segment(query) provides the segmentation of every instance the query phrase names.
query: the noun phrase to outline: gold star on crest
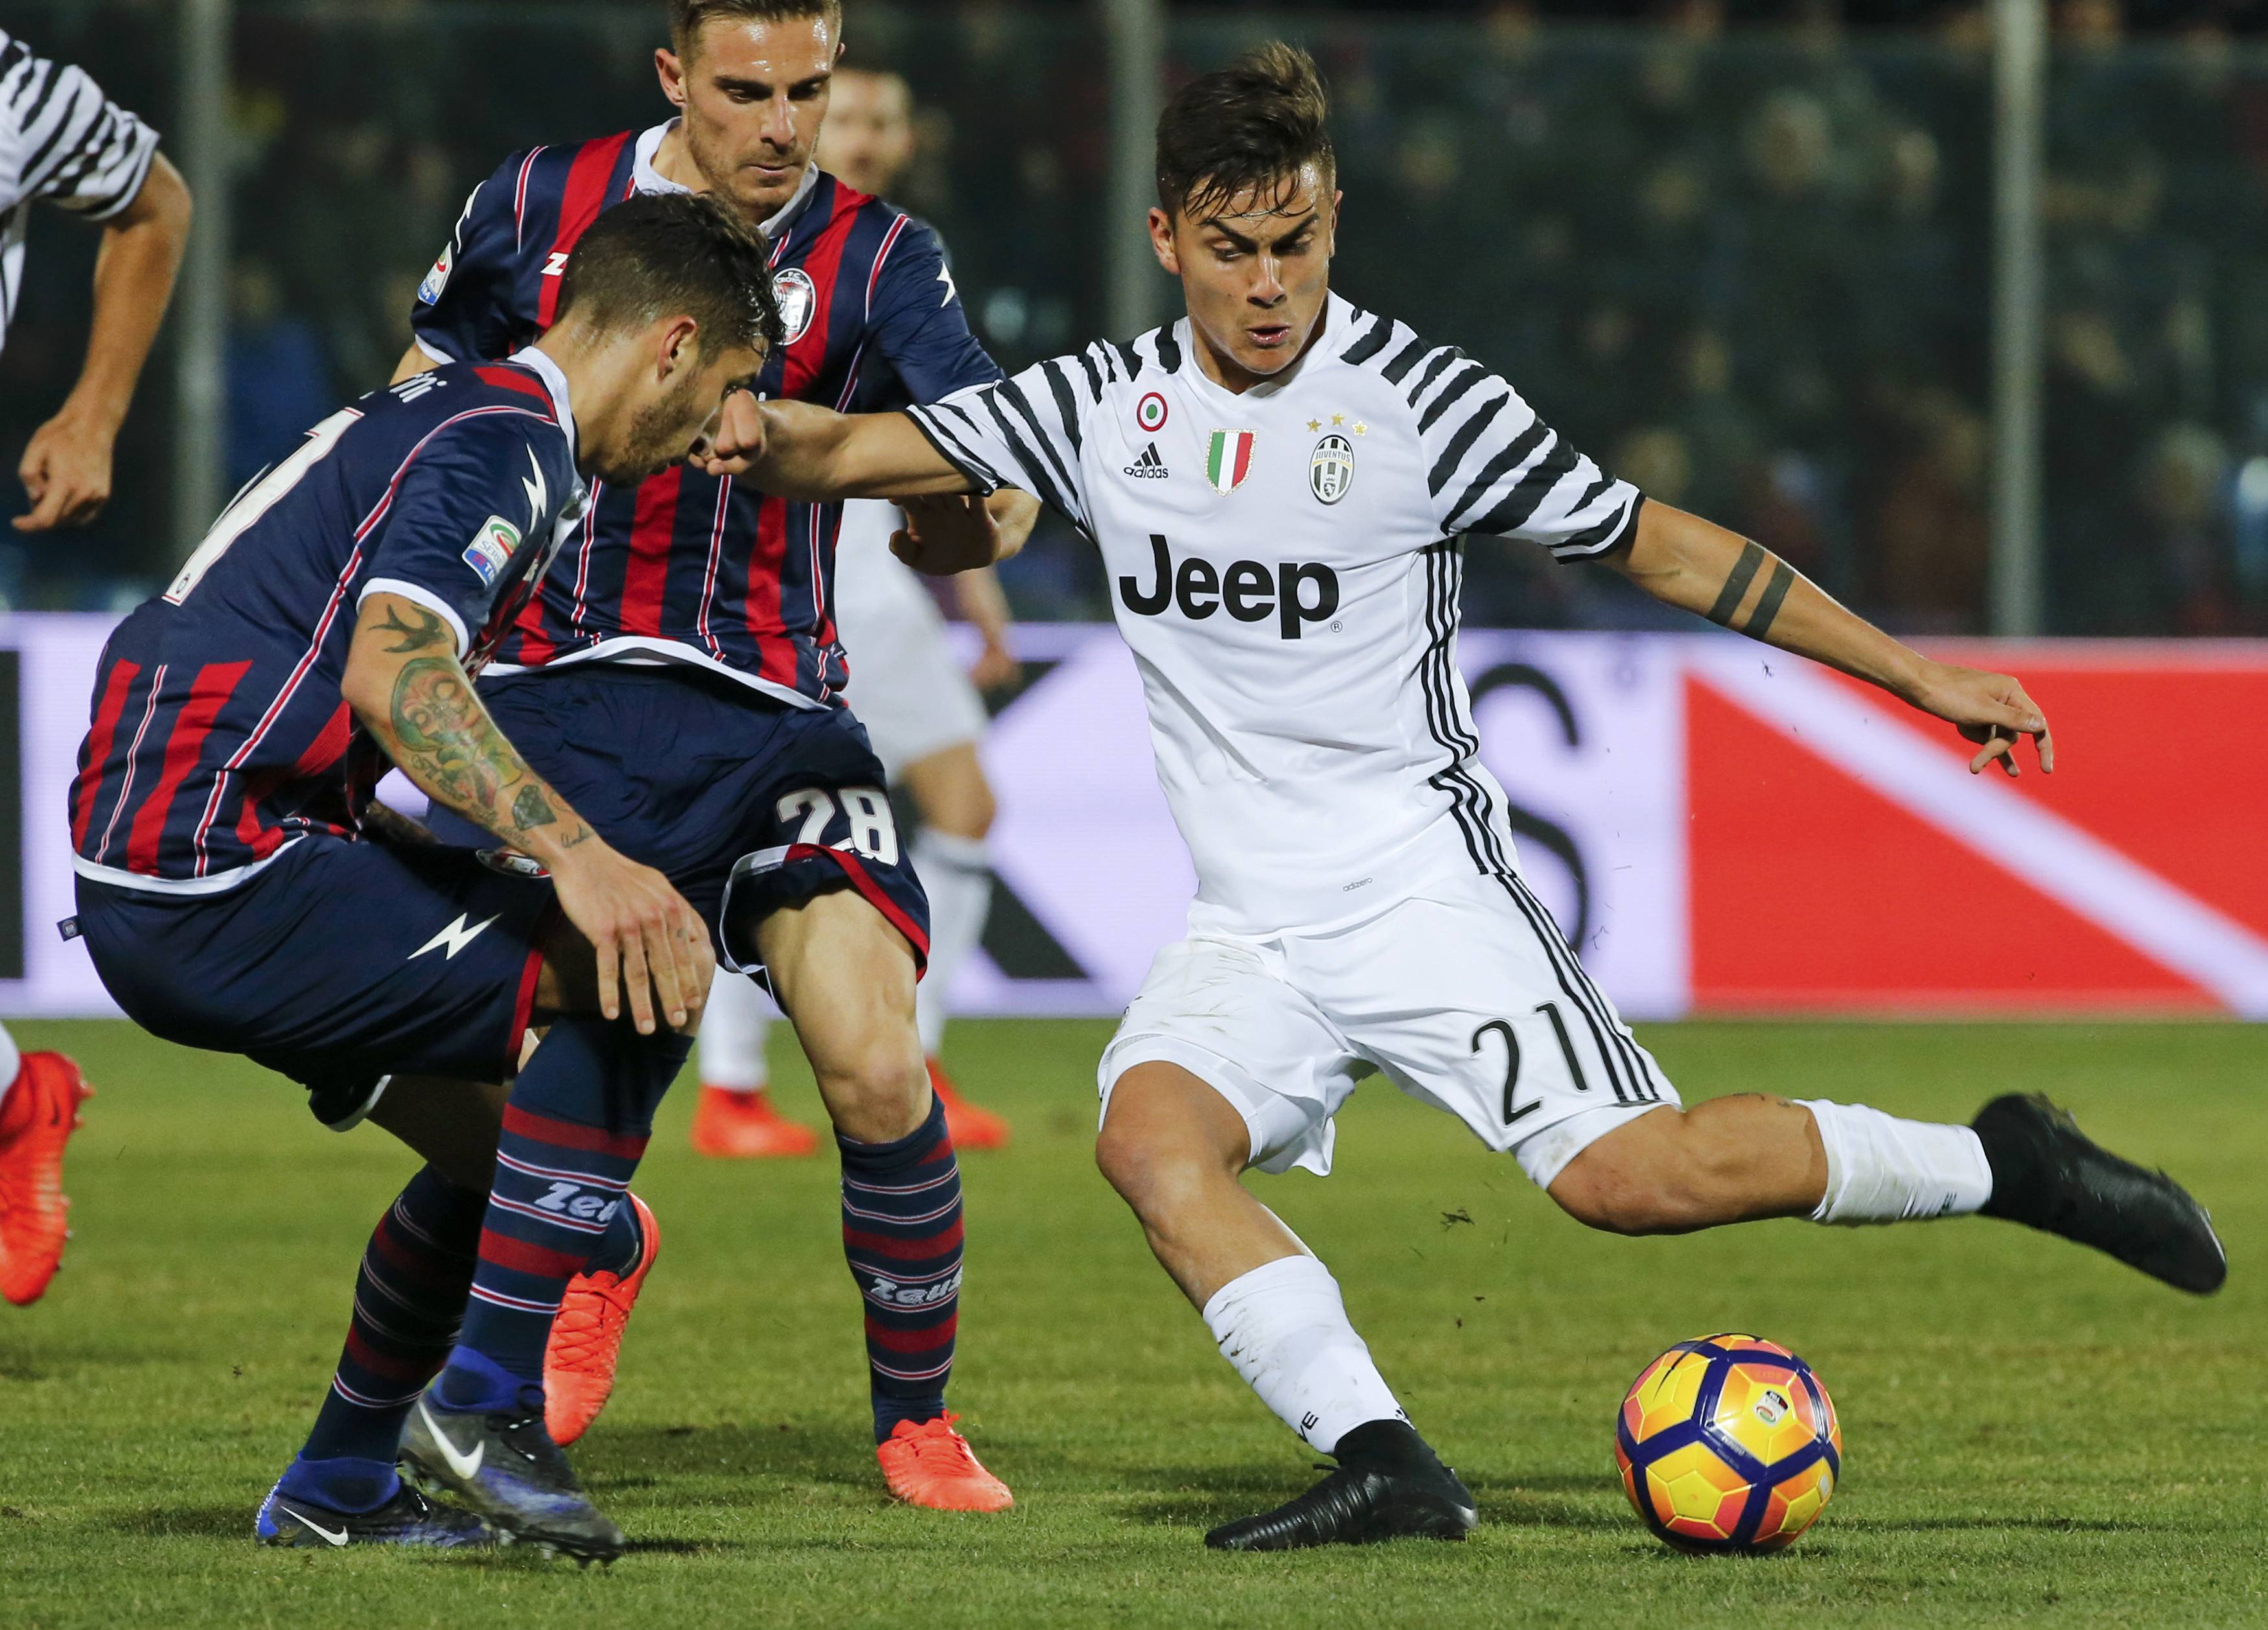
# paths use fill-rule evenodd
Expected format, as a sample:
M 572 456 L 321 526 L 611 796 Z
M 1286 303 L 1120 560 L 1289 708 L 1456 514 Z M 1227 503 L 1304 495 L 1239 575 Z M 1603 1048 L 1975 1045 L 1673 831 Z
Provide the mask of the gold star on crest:
M 1343 426 L 1346 423 L 1344 415 L 1336 413 L 1331 416 L 1330 422 L 1334 427 Z
M 1366 435 L 1367 427 L 1366 423 L 1358 420 L 1354 426 L 1355 434 L 1359 437 Z
M 1312 419 L 1307 422 L 1307 429 L 1311 432 L 1320 431 L 1322 427 L 1322 422 L 1318 419 Z

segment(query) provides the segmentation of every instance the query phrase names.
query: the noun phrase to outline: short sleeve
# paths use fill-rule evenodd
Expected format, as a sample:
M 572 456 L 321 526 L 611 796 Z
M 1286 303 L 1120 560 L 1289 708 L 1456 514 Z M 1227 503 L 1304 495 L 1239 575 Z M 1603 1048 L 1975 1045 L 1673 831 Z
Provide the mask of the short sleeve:
M 357 601 L 377 593 L 396 594 L 440 616 L 452 627 L 462 659 L 497 605 L 547 549 L 555 520 L 577 490 L 566 463 L 565 438 L 547 420 L 514 413 L 484 415 L 449 427 L 428 443 L 405 474 L 375 542 Z
M 1435 524 L 1445 536 L 1474 534 L 1517 538 L 1543 544 L 1562 561 L 1591 558 L 1609 552 L 1630 536 L 1644 499 L 1636 488 L 1609 475 L 1544 423 L 1503 379 L 1452 349 L 1414 357 L 1407 374 L 1418 382 L 1409 399 L 1418 417 Z
M 1008 485 L 1030 491 L 1083 531 L 1092 534 L 1080 463 L 1086 422 L 1100 402 L 1102 375 L 1091 357 L 1071 356 L 1046 360 L 1007 380 L 958 391 L 934 403 L 909 409 L 909 416 L 948 461 L 985 493 Z
M 518 179 L 526 155 L 515 155 L 471 193 L 447 245 L 417 288 L 412 312 L 412 328 L 419 346 L 436 362 L 493 360 L 512 354 L 534 331 L 534 313 L 518 310 L 519 221 L 515 203 Z
M 961 389 L 1000 380 L 1002 371 L 973 335 L 941 242 L 932 229 L 915 218 L 904 218 L 880 269 L 869 321 L 880 350 L 913 401 L 932 402 Z
M 18 43 L 0 44 L 0 209 L 23 198 L 41 198 L 98 221 L 123 210 L 140 192 L 156 151 L 158 135 L 133 114 L 112 102 L 82 69 L 34 55 Z

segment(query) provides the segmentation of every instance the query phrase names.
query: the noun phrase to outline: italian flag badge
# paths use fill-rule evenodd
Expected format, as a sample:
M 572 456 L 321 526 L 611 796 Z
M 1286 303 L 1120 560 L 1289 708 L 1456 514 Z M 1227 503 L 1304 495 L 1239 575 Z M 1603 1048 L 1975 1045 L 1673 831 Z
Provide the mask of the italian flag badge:
M 1217 490 L 1224 495 L 1233 491 L 1245 481 L 1250 471 L 1256 439 L 1255 432 L 1216 430 L 1211 433 L 1207 457 L 1207 479 Z

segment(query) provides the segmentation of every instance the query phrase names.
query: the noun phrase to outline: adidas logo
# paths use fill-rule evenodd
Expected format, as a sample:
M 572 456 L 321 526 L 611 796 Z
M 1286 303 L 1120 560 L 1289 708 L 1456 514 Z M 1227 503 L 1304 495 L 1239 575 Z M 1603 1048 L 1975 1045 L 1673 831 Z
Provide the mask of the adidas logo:
M 1164 479 L 1169 476 L 1170 472 L 1159 453 L 1155 442 L 1147 445 L 1136 461 L 1123 469 L 1123 474 L 1131 477 L 1145 479 Z

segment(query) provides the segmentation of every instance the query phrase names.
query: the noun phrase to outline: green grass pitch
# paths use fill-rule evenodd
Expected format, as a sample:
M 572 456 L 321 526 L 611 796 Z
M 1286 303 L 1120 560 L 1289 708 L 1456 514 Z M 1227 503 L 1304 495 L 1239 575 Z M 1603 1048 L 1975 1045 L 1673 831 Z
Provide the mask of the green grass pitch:
M 972 1090 L 1016 1117 L 1017 1147 L 966 1159 L 970 1261 L 954 1403 L 1020 1505 L 1005 1517 L 944 1516 L 891 1506 L 872 1463 L 855 1294 L 840 1262 L 832 1162 L 726 1165 L 686 1152 L 689 1087 L 668 1106 L 640 1183 L 664 1221 L 666 1250 L 631 1332 L 615 1405 L 577 1454 L 586 1480 L 640 1547 L 608 1573 L 535 1560 L 261 1551 L 248 1538 L 253 1507 L 296 1445 L 335 1355 L 353 1262 L 407 1161 L 381 1134 L 320 1132 L 289 1085 L 237 1061 L 166 1048 L 119 1025 L 21 1025 L 22 1044 L 74 1051 L 99 1088 L 68 1168 L 78 1235 L 45 1302 L 0 1313 L 0 1606 L 9 1630 L 55 1626 L 1714 1626 L 2250 1625 L 2268 1623 L 2268 1298 L 2251 1244 L 2268 1234 L 2266 1031 L 2216 1026 L 1683 1026 L 1646 1035 L 1690 1098 L 1745 1088 L 1864 1100 L 1902 1113 L 1961 1119 L 1999 1088 L 2050 1090 L 2108 1142 L 2186 1178 L 2215 1211 L 2235 1261 L 2229 1289 L 2199 1302 L 2061 1243 L 1984 1221 L 1853 1232 L 1777 1222 L 1680 1240 L 1622 1241 L 1584 1232 L 1447 1120 L 1373 1084 L 1344 1117 L 1336 1176 L 1255 1180 L 1340 1277 L 1357 1320 L 1419 1425 L 1475 1487 L 1484 1524 L 1471 1542 L 1252 1558 L 1204 1552 L 1204 1527 L 1289 1497 L 1313 1477 L 1307 1456 L 1222 1364 L 1088 1159 L 1098 1024 L 963 1023 L 951 1060 Z M 1611 1412 L 1633 1374 L 1671 1339 L 1732 1326 L 1789 1343 L 1818 1367 L 1846 1424 L 1846 1479 L 1823 1521 L 1788 1554 L 1760 1560 L 1678 1558 L 1655 1545 L 1625 1508 L 1611 1468 Z M 782 1102 L 808 1117 L 817 1104 L 784 1036 Z

